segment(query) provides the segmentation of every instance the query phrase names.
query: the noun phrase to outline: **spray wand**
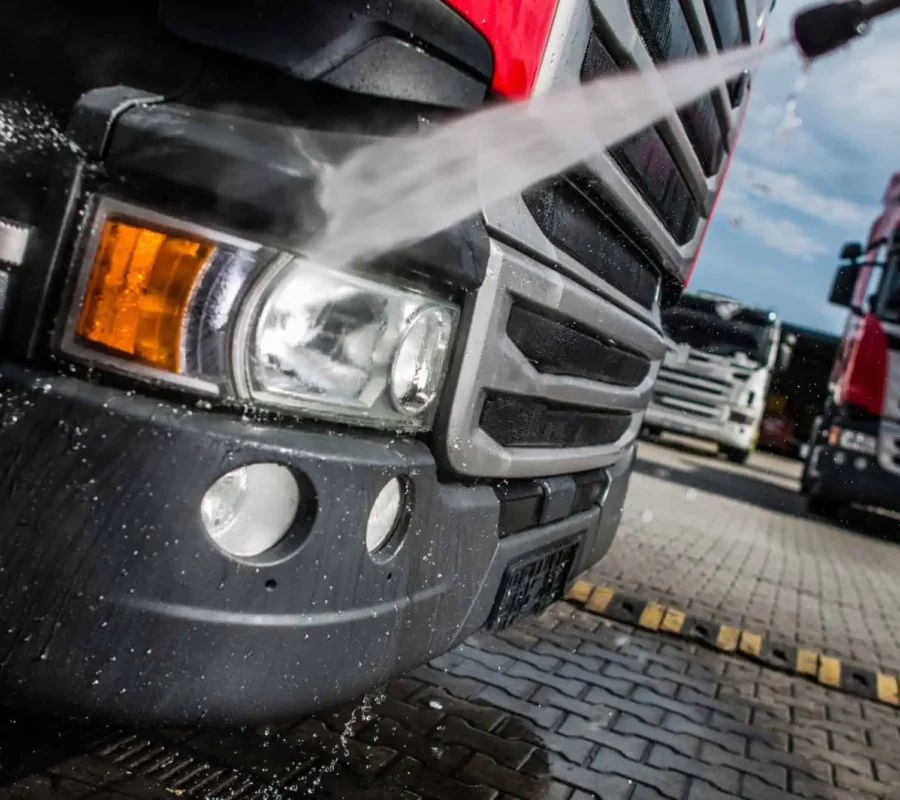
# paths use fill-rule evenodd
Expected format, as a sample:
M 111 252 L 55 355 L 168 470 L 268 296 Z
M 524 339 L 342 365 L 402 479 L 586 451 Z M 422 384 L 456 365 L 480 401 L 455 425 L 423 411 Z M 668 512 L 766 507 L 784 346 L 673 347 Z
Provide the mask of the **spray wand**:
M 839 2 L 832 2 L 810 8 L 801 12 L 794 18 L 793 27 L 796 44 L 806 59 L 811 60 L 833 51 L 844 45 L 853 39 L 868 32 L 871 20 L 900 8 L 900 0 L 873 0 L 866 2 L 859 0 L 844 0 Z

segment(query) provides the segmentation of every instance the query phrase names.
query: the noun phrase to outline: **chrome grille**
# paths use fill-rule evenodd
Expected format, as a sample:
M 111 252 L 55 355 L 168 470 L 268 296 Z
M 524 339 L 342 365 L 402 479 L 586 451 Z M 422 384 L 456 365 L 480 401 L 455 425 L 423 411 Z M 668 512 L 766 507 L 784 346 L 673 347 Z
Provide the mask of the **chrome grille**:
M 728 412 L 728 404 L 742 382 L 740 378 L 744 373 L 735 372 L 726 361 L 692 351 L 686 364 L 680 365 L 674 363 L 670 356 L 664 361 L 659 371 L 652 401 L 655 405 L 712 420 L 725 419 Z
M 500 478 L 519 478 L 578 472 L 610 465 L 636 437 L 666 347 L 662 335 L 655 327 L 572 280 L 494 240 L 484 282 L 473 302 L 465 347 L 458 370 L 456 392 L 443 426 L 450 466 L 461 474 Z M 519 307 L 591 340 L 591 347 L 599 345 L 632 357 L 645 365 L 643 377 L 619 366 L 611 380 L 603 378 L 601 364 L 592 379 L 575 376 L 565 366 L 565 348 L 530 358 L 512 341 L 510 315 Z M 630 377 L 622 386 L 622 375 L 628 373 Z

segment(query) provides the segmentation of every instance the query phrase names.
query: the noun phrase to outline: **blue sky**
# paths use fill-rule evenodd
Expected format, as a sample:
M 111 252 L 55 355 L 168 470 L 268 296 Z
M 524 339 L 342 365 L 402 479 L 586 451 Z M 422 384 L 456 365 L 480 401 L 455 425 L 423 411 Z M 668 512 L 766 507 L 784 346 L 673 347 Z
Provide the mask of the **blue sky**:
M 865 239 L 869 226 L 880 210 L 880 198 L 891 174 L 900 170 L 900 16 L 899 12 L 876 23 L 871 33 L 843 50 L 815 62 L 805 76 L 806 84 L 797 94 L 796 114 L 801 124 L 785 131 L 786 102 L 804 67 L 794 50 L 773 55 L 754 75 L 752 98 L 739 145 L 691 282 L 691 288 L 723 292 L 747 302 L 775 308 L 787 321 L 835 333 L 842 329 L 845 312 L 828 304 L 826 298 L 842 242 Z M 785 39 L 793 13 L 809 1 L 780 0 L 769 23 L 767 38 Z

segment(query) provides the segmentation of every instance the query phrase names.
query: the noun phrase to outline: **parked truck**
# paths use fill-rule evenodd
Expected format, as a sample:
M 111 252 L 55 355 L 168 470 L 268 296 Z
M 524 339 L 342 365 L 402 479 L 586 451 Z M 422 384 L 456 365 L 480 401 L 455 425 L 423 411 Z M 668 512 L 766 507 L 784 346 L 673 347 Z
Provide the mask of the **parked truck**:
M 811 512 L 828 517 L 840 517 L 841 508 L 850 502 L 900 512 L 900 172 L 891 177 L 883 197 L 883 210 L 873 223 L 865 246 L 853 241 L 843 246 L 840 256 L 844 262 L 836 272 L 829 299 L 832 304 L 850 309 L 831 377 L 829 397 L 813 431 L 800 487 Z
M 232 4 L 190 0 L 142 0 L 98 10 L 84 2 L 12 2 L 2 19 L 5 148 L 0 149 L 0 304 L 2 308 L 0 464 L 0 696 L 50 710 L 145 721 L 250 723 L 290 717 L 353 697 L 451 648 L 475 630 L 502 628 L 560 598 L 566 584 L 606 552 L 619 523 L 641 424 L 666 346 L 659 311 L 676 303 L 694 262 L 747 106 L 749 75 L 741 76 L 577 168 L 412 247 L 338 269 L 308 259 L 303 246 L 323 225 L 316 184 L 322 168 L 378 137 L 404 135 L 491 102 L 519 100 L 563 86 L 760 40 L 770 2 L 739 0 L 591 3 L 586 0 L 310 0 Z
M 791 342 L 782 340 L 780 320 L 774 311 L 747 306 L 727 296 L 703 292 L 683 294 L 679 302 L 662 314 L 663 327 L 670 341 L 645 419 L 645 428 L 652 434 L 671 431 L 715 442 L 721 452 L 731 461 L 744 464 L 755 446 L 766 405 L 766 398 L 773 372 L 785 369 L 791 357 Z

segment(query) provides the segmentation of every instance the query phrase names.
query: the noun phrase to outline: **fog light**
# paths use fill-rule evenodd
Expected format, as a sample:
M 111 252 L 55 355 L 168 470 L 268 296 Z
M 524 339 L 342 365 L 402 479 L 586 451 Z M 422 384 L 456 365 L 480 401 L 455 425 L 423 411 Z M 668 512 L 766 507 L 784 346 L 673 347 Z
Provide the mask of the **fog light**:
M 453 333 L 454 315 L 449 308 L 434 305 L 421 310 L 411 322 L 398 347 L 392 365 L 390 380 L 392 401 L 397 410 L 410 415 L 420 414 L 435 400 L 439 389 Z
M 846 458 L 843 452 L 836 452 L 833 457 L 833 462 L 837 465 L 842 465 L 846 462 Z
M 207 491 L 202 499 L 200 509 L 203 522 L 209 535 L 220 548 L 231 555 L 246 557 L 257 556 L 273 547 L 284 538 L 296 517 L 300 502 L 299 486 L 289 469 L 277 464 L 261 463 L 238 468 L 220 477 Z
M 381 489 L 372 506 L 367 523 L 366 536 L 366 545 L 369 553 L 374 554 L 383 549 L 396 530 L 403 511 L 406 491 L 403 481 L 398 478 L 393 478 Z
M 868 462 L 864 457 L 857 457 L 854 462 L 854 465 L 857 470 L 861 471 L 866 469 Z

